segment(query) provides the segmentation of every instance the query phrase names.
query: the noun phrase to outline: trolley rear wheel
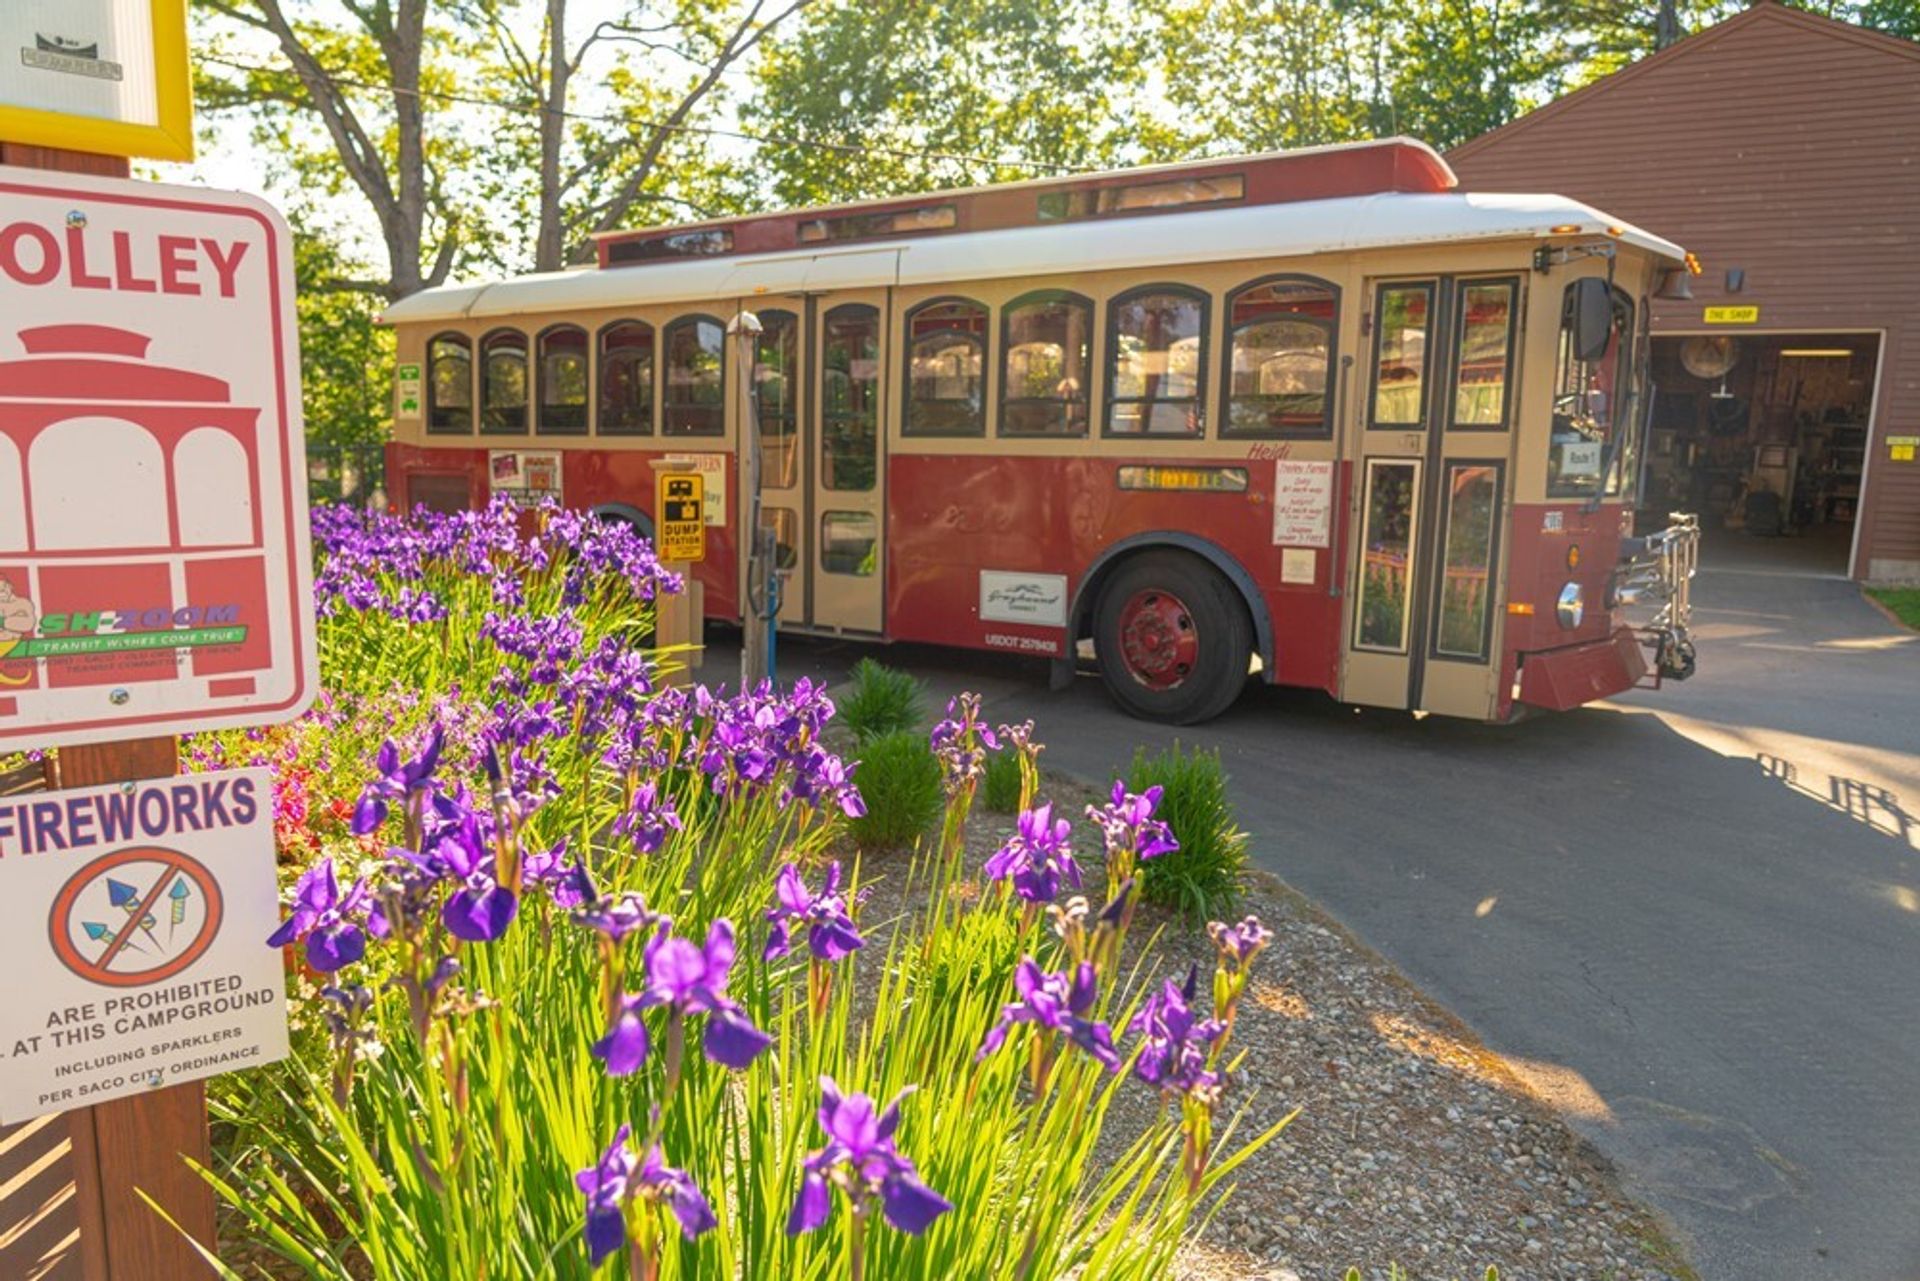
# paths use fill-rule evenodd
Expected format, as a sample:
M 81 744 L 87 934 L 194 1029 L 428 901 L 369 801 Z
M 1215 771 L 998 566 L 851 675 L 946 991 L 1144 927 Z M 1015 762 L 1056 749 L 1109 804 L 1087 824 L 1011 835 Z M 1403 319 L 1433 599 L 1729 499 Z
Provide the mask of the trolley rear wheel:
M 1217 717 L 1239 696 L 1248 675 L 1253 633 L 1243 602 L 1231 584 L 1213 567 L 1187 552 L 1167 551 L 1144 553 L 1122 564 L 1102 588 L 1095 607 L 1094 642 L 1102 678 L 1114 700 L 1135 717 L 1174 724 L 1193 724 Z

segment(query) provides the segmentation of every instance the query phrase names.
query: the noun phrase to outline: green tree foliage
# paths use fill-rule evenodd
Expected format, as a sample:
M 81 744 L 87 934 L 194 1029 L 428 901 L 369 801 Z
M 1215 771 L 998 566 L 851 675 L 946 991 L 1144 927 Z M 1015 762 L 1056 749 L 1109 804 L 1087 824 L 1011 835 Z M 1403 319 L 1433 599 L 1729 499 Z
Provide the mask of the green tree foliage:
M 314 226 L 295 223 L 294 253 L 306 434 L 311 450 L 323 458 L 339 450 L 365 449 L 380 443 L 390 411 L 394 344 L 392 331 L 375 323 L 380 301 L 365 291 L 339 288 L 336 282 L 364 274 L 363 264 L 351 261 L 334 236 Z

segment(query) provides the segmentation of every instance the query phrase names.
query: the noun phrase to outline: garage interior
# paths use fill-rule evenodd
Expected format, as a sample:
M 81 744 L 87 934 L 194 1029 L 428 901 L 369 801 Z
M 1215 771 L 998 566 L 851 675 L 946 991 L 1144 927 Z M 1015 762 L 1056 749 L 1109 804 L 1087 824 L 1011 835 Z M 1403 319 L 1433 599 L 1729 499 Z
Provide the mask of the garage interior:
M 1846 575 L 1860 502 L 1880 346 L 1878 333 L 1717 334 L 1653 337 L 1654 402 L 1641 491 L 1642 526 L 1662 524 L 1668 511 L 1696 512 L 1717 563 Z

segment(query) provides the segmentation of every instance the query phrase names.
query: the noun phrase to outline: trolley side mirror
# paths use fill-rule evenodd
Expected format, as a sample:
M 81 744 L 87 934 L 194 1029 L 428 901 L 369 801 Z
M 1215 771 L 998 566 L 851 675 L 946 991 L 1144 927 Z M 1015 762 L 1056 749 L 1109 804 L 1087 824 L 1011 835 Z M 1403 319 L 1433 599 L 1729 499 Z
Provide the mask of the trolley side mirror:
M 1586 277 L 1573 282 L 1572 318 L 1573 322 L 1573 357 L 1580 362 L 1596 362 L 1604 357 L 1612 338 L 1613 326 L 1613 302 L 1610 287 L 1605 279 L 1598 277 Z

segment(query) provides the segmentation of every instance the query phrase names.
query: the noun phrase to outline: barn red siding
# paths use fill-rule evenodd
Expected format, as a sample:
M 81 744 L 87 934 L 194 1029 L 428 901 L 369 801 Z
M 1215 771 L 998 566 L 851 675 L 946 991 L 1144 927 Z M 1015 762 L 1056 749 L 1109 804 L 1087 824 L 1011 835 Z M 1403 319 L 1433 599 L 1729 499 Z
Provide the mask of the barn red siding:
M 1759 330 L 1881 330 L 1885 336 L 1855 575 L 1920 574 L 1920 463 L 1891 462 L 1885 437 L 1920 433 L 1920 199 L 1920 46 L 1768 3 L 1457 149 L 1448 157 L 1466 190 L 1551 191 L 1579 198 L 1678 242 L 1701 257 L 1706 273 L 1693 282 L 1694 302 L 1656 304 L 1655 333 L 1699 331 L 1706 305 L 1735 302 L 1760 307 Z M 1724 280 L 1730 268 L 1745 269 L 1744 290 L 1728 295 Z

